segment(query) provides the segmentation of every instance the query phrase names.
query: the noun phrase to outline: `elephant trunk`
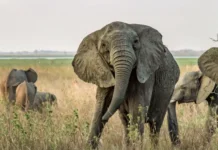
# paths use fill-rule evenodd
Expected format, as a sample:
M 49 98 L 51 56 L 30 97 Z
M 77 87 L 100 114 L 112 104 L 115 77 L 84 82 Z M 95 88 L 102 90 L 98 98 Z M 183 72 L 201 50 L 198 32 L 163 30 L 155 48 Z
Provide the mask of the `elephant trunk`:
M 126 92 L 128 85 L 130 76 L 135 63 L 136 63 L 136 57 L 134 52 L 133 49 L 129 43 L 125 42 L 125 40 L 118 40 L 120 41 L 115 41 L 113 47 L 112 59 L 111 61 L 114 67 L 115 73 L 115 77 L 116 81 L 113 95 L 112 100 L 107 111 L 102 118 L 102 120 L 107 120 L 113 115 L 123 102 L 125 98 Z
M 168 128 L 170 136 L 171 142 L 175 145 L 179 145 L 181 143 L 179 137 L 179 132 L 177 119 L 176 112 L 176 101 L 171 103 L 170 103 L 168 107 Z

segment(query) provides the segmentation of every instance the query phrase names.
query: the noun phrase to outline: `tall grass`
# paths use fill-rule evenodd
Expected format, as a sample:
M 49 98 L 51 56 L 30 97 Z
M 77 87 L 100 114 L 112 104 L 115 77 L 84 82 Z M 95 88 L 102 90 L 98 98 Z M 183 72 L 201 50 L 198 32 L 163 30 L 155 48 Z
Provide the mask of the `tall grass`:
M 6 66 L 0 65 L 0 79 L 9 72 L 12 68 L 25 69 L 30 67 L 37 71 L 38 75 L 38 80 L 36 84 L 38 91 L 42 91 L 54 93 L 57 97 L 58 101 L 58 108 L 52 108 L 53 112 L 48 109 L 42 115 L 36 112 L 22 113 L 19 108 L 12 107 L 8 111 L 4 101 L 1 101 L 0 108 L 0 149 L 7 150 L 81 150 L 86 149 L 86 142 L 93 113 L 94 113 L 96 87 L 95 85 L 86 83 L 80 80 L 75 74 L 71 65 L 64 62 L 63 63 L 54 61 L 44 62 L 45 63 L 38 61 L 35 63 L 31 62 L 27 63 L 16 63 Z M 203 144 L 205 132 L 205 123 L 207 115 L 207 104 L 203 103 L 196 108 L 195 104 L 184 104 L 177 106 L 178 119 L 182 144 L 175 149 L 187 149 L 189 150 L 210 149 L 214 150 L 218 148 L 218 134 L 215 134 L 210 144 L 203 148 Z M 122 142 L 123 136 L 123 127 L 117 113 L 107 123 L 102 135 L 100 149 L 109 150 L 120 150 L 123 146 Z M 161 131 L 159 149 L 173 149 L 169 137 L 166 119 L 166 116 Z M 151 148 L 149 137 L 149 129 L 147 124 L 145 124 L 144 143 L 143 147 L 149 149 Z M 181 76 L 187 71 L 197 70 L 199 68 L 195 65 L 181 65 Z M 128 127 L 132 131 L 130 136 L 134 139 L 136 136 L 134 127 Z

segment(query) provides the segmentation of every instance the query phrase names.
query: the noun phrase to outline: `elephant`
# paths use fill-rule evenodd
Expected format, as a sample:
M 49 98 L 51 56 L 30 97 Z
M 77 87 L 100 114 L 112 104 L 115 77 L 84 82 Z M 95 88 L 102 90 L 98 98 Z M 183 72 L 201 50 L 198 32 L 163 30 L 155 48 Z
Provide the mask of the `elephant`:
M 20 107 L 21 107 L 23 111 L 33 110 L 34 108 L 34 102 L 35 96 L 37 92 L 37 87 L 33 84 L 35 83 L 24 81 L 18 85 L 16 89 L 16 97 L 15 104 Z
M 32 69 L 30 68 L 27 70 L 22 70 L 12 69 L 9 73 L 1 83 L 0 85 L 0 89 L 3 96 L 3 99 L 8 99 L 10 103 L 11 102 L 15 102 L 15 92 L 18 85 L 24 81 L 31 82 L 35 83 L 37 80 L 38 76 L 36 72 Z
M 47 92 L 37 92 L 35 96 L 34 102 L 33 106 L 34 104 L 34 109 L 39 110 L 37 111 L 42 112 L 43 105 L 48 102 L 48 104 L 52 105 L 53 104 L 57 104 L 57 99 L 55 95 L 51 93 Z
M 214 81 L 217 85 L 218 83 L 218 60 L 217 62 L 218 54 L 218 47 L 212 47 L 206 51 L 200 56 L 198 60 L 198 64 L 199 68 L 202 72 L 204 74 Z M 218 104 L 217 100 L 216 101 L 212 101 L 211 104 L 210 114 L 214 117 L 216 117 L 217 114 L 218 116 L 218 111 L 217 104 Z M 214 125 L 210 124 L 208 125 L 210 129 L 209 130 L 211 134 L 213 133 L 215 129 Z M 217 95 L 216 93 L 214 96 L 213 94 L 214 99 L 217 99 Z M 217 125 L 218 121 L 218 119 L 216 123 Z
M 218 69 L 217 64 L 218 66 L 218 59 L 217 61 L 218 55 L 218 47 L 212 47 L 201 55 L 198 60 L 198 64 L 199 68 L 202 72 L 202 73 L 210 78 L 217 84 L 218 84 Z
M 179 77 L 180 73 L 178 65 L 167 47 L 163 44 L 161 33 L 155 29 L 149 26 L 138 24 L 130 24 L 116 21 L 108 24 L 99 30 L 95 31 L 84 38 L 80 44 L 72 63 L 75 72 L 79 78 L 86 82 L 95 84 L 97 85 L 96 100 L 96 106 L 87 143 L 92 148 L 97 148 L 101 134 L 105 125 L 113 114 L 118 110 L 121 121 L 124 127 L 124 137 L 125 145 L 127 145 L 131 142 L 128 136 L 129 131 L 128 126 L 132 124 L 138 124 L 139 137 L 142 137 L 144 130 L 144 123 L 148 123 L 150 127 L 152 145 L 157 145 L 158 141 L 158 137 L 169 102 L 173 93 L 174 87 Z M 127 117 L 131 115 L 133 118 Z
M 176 102 L 178 102 L 178 104 L 187 103 L 191 103 L 193 102 L 197 104 L 207 101 L 208 103 L 209 110 L 208 115 L 209 113 L 208 119 L 206 123 L 207 130 L 209 134 L 208 138 L 207 136 L 208 142 L 215 131 L 215 127 L 211 126 L 213 121 L 213 120 L 210 119 L 215 115 L 212 110 L 216 107 L 217 107 L 218 101 L 218 88 L 216 88 L 216 86 L 215 82 L 206 76 L 200 71 L 193 71 L 191 72 L 187 72 L 183 77 L 181 81 L 177 83 L 172 97 L 170 103 L 168 107 L 168 127 L 170 135 L 171 140 L 173 145 L 179 145 L 181 142 L 179 138 L 179 132 L 177 119 L 176 112 Z M 218 112 L 218 108 L 216 111 Z

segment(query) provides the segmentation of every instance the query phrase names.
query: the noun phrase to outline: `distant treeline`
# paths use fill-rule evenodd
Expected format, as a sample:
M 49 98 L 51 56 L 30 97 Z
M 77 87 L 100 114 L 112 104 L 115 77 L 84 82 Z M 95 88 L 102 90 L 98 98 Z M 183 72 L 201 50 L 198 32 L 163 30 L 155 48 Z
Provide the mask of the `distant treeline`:
M 47 50 L 36 50 L 32 52 L 25 51 L 15 52 L 0 52 L 0 56 L 7 57 L 14 57 L 18 56 L 29 57 L 40 57 L 38 56 L 45 57 L 69 57 L 74 56 L 76 52 L 64 51 Z M 185 49 L 183 50 L 171 50 L 171 52 L 173 55 L 174 56 L 199 56 L 205 51 L 203 50 L 198 51 L 194 50 Z
M 27 51 L 11 52 L 0 52 L 0 56 L 11 57 L 17 57 L 15 56 L 20 57 L 18 56 L 22 57 L 20 56 L 25 57 L 65 57 L 74 56 L 75 54 L 75 52 L 63 51 L 46 50 L 45 50 L 36 50 L 32 52 Z
M 205 50 L 195 51 L 197 50 L 183 50 L 173 51 L 172 49 L 171 54 L 172 52 L 173 56 L 199 56 L 205 52 Z

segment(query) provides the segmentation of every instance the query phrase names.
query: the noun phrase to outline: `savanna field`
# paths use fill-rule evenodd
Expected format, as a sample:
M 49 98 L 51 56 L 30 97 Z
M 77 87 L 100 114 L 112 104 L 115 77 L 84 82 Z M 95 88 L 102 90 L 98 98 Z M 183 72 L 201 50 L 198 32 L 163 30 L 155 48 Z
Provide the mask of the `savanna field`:
M 37 89 L 39 91 L 50 92 L 56 94 L 58 101 L 58 107 L 46 108 L 42 115 L 36 112 L 24 113 L 20 111 L 20 109 L 13 108 L 8 111 L 5 102 L 1 100 L 0 109 L 0 149 L 3 150 L 82 150 L 87 149 L 85 145 L 87 137 L 89 132 L 89 128 L 94 110 L 96 87 L 95 85 L 86 83 L 79 79 L 73 71 L 70 59 L 51 60 L 41 59 L 35 59 L 31 60 L 0 60 L 0 81 L 12 68 L 23 69 L 33 68 L 38 74 L 38 79 L 36 83 Z M 181 142 L 182 142 L 181 146 L 176 148 L 172 147 L 169 136 L 166 116 L 161 130 L 159 142 L 159 149 L 162 150 L 174 149 L 189 150 L 203 150 L 207 149 L 216 150 L 218 149 L 218 133 L 213 136 L 211 143 L 204 147 L 203 145 L 205 130 L 205 123 L 208 109 L 206 103 L 201 103 L 197 108 L 195 104 L 185 104 L 177 105 L 177 111 Z M 122 150 L 122 142 L 123 128 L 117 112 L 109 121 L 104 129 L 101 141 L 100 149 L 107 150 Z M 181 74 L 180 78 L 185 72 L 198 70 L 197 59 L 182 58 L 178 58 L 177 61 L 180 67 Z M 149 129 L 147 124 L 145 124 L 144 148 L 151 149 L 149 137 Z M 138 135 L 134 128 L 131 128 L 132 131 L 130 135 L 133 139 Z

